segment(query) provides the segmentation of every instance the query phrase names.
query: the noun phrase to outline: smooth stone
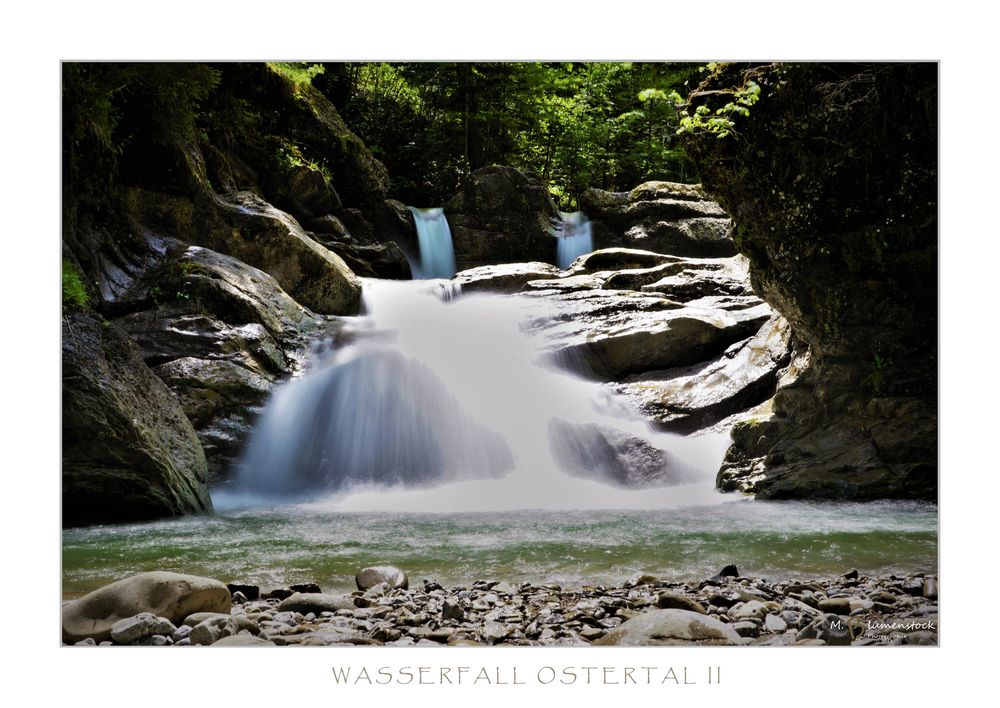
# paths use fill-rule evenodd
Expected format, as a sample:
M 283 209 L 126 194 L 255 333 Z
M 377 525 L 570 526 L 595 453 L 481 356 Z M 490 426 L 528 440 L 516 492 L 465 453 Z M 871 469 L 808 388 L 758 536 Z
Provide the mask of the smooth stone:
M 75 643 L 74 646 L 97 646 L 97 642 L 92 638 L 86 638 Z
M 383 582 L 387 583 L 393 588 L 408 589 L 409 584 L 407 574 L 400 569 L 393 566 L 376 566 L 362 569 L 356 576 L 355 580 L 359 590 L 365 591 Z
M 605 646 L 634 646 L 704 644 L 737 645 L 746 641 L 730 626 L 714 618 L 694 612 L 678 609 L 658 609 L 648 611 L 629 619 L 620 626 L 607 632 L 606 636 L 596 641 L 595 644 Z
M 143 612 L 148 612 L 177 624 L 190 614 L 201 611 L 228 612 L 231 607 L 231 594 L 223 583 L 213 579 L 162 571 L 153 571 L 126 578 L 94 591 L 79 599 L 69 602 L 62 607 L 62 626 L 63 642 L 72 643 L 90 637 L 99 642 L 110 638 L 112 626 L 117 622 Z
M 922 591 L 923 597 L 932 600 L 938 600 L 938 588 L 937 579 L 929 577 L 924 580 Z
M 320 593 L 297 593 L 283 600 L 277 607 L 278 612 L 298 612 L 304 614 L 311 612 L 335 611 L 345 609 L 355 610 L 356 606 L 351 598 L 346 596 L 337 596 Z
M 242 605 L 247 603 L 248 599 L 242 592 L 238 591 L 232 594 L 232 603 L 235 605 Z
M 593 641 L 599 639 L 605 635 L 607 631 L 594 627 L 586 627 L 580 631 L 580 637 L 588 641 Z
M 111 627 L 111 639 L 118 644 L 129 644 L 138 640 L 155 635 L 171 635 L 176 629 L 175 625 L 167 619 L 159 617 L 151 613 L 141 613 L 132 617 L 120 620 Z
M 225 618 L 231 618 L 240 631 L 249 631 L 255 635 L 260 632 L 260 628 L 258 624 L 245 616 L 239 615 L 233 615 L 222 613 L 211 613 L 204 612 L 193 614 L 184 619 L 182 627 L 187 627 L 192 629 L 196 626 L 210 619 Z M 185 636 L 190 636 L 190 630 L 182 635 Z M 182 628 L 178 628 L 178 633 L 181 629 Z
M 767 630 L 774 633 L 782 633 L 786 631 L 788 627 L 788 624 L 785 619 L 775 614 L 768 614 L 765 618 L 764 625 Z
M 665 592 L 660 594 L 657 600 L 657 606 L 662 609 L 680 609 L 687 610 L 703 614 L 707 614 L 706 609 L 698 602 L 679 593 Z
M 734 623 L 730 626 L 742 637 L 756 637 L 760 632 L 760 626 L 751 621 L 739 621 Z
M 221 615 L 204 620 L 193 627 L 189 639 L 193 645 L 210 645 L 224 637 L 235 635 L 239 633 L 239 627 L 235 619 L 228 615 Z
M 818 608 L 821 612 L 842 615 L 849 615 L 852 610 L 851 604 L 849 598 L 831 598 L 820 600 L 818 604 Z
M 750 600 L 733 606 L 727 613 L 728 617 L 735 621 L 739 621 L 752 619 L 759 620 L 763 620 L 768 613 L 768 607 L 762 602 L 758 600 Z
M 225 636 L 212 643 L 211 646 L 216 647 L 234 647 L 257 646 L 276 646 L 275 643 L 266 639 L 248 634 L 240 633 L 233 635 Z

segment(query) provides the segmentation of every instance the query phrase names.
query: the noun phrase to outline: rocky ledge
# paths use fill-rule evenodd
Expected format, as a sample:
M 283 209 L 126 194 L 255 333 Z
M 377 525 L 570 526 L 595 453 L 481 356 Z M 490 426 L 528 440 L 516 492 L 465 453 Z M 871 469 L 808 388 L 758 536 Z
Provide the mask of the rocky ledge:
M 411 586 L 404 572 L 392 567 L 367 568 L 357 575 L 358 590 L 348 594 L 324 594 L 315 582 L 262 592 L 254 585 L 228 584 L 231 597 L 219 597 L 220 581 L 168 573 L 147 573 L 117 582 L 63 606 L 63 642 L 76 645 L 229 646 L 271 646 L 388 645 L 394 646 L 553 645 L 578 646 L 717 645 L 807 646 L 822 645 L 936 645 L 938 632 L 937 575 L 925 574 L 867 577 L 853 571 L 833 580 L 770 580 L 740 577 L 735 566 L 727 566 L 720 574 L 702 582 L 668 582 L 646 574 L 617 586 L 586 586 L 570 589 L 557 585 L 478 580 L 470 585 L 447 587 L 426 578 L 418 589 Z

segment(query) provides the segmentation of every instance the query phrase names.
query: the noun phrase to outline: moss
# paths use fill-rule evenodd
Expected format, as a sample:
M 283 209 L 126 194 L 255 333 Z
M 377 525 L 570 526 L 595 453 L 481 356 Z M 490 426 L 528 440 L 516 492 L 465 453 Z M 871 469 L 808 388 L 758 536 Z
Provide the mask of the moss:
M 63 258 L 62 265 L 62 297 L 64 309 L 75 310 L 82 310 L 88 308 L 90 297 L 79 268 L 71 261 Z

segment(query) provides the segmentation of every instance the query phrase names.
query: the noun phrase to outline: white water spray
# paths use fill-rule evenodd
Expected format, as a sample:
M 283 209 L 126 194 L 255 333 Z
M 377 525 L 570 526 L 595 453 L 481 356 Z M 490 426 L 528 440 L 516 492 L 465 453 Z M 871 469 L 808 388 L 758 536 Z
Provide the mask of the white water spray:
M 414 217 L 418 236 L 420 260 L 418 275 L 422 279 L 449 278 L 456 273 L 456 265 L 450 228 L 442 208 L 419 209 L 415 207 L 408 207 Z
M 557 266 L 562 269 L 568 268 L 578 257 L 593 251 L 592 229 L 591 224 L 583 212 L 560 212 L 561 222 L 556 230 L 557 244 Z
M 313 504 L 345 511 L 417 511 L 442 512 L 529 509 L 657 508 L 723 501 L 713 488 L 714 477 L 728 441 L 727 434 L 690 438 L 652 431 L 647 423 L 632 416 L 627 405 L 604 386 L 538 364 L 539 342 L 521 330 L 528 300 L 515 296 L 467 295 L 447 303 L 439 296 L 444 282 L 365 281 L 366 317 L 355 320 L 357 340 L 275 393 L 256 430 L 232 494 L 216 494 L 216 505 L 223 507 L 246 500 L 313 499 Z M 605 470 L 627 468 L 631 461 L 615 456 L 599 432 L 610 430 L 662 452 L 664 472 L 652 487 L 629 488 L 608 477 Z

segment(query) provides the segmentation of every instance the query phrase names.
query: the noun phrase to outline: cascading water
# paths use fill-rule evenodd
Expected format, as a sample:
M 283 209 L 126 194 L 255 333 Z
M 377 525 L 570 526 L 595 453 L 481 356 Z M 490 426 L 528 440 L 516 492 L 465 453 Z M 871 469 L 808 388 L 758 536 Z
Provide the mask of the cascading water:
M 591 224 L 583 212 L 560 212 L 561 221 L 556 230 L 557 244 L 557 266 L 562 269 L 568 268 L 579 256 L 584 255 L 593 251 L 593 244 Z
M 600 385 L 539 364 L 539 342 L 522 328 L 528 306 L 537 307 L 539 302 L 513 296 L 467 295 L 447 303 L 440 297 L 442 282 L 365 281 L 365 317 L 353 320 L 352 343 L 314 362 L 307 373 L 278 389 L 261 417 L 232 488 L 214 495 L 217 508 L 284 500 L 312 500 L 342 510 L 469 511 L 515 509 L 649 508 L 718 501 L 712 482 L 729 436 L 690 438 L 652 431 L 645 422 L 630 417 L 624 404 Z
M 455 274 L 456 266 L 451 233 L 443 208 L 419 209 L 411 206 L 409 208 L 414 217 L 418 235 L 420 262 L 415 274 L 421 279 L 449 278 Z

